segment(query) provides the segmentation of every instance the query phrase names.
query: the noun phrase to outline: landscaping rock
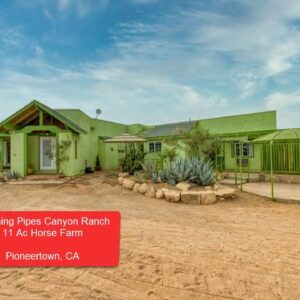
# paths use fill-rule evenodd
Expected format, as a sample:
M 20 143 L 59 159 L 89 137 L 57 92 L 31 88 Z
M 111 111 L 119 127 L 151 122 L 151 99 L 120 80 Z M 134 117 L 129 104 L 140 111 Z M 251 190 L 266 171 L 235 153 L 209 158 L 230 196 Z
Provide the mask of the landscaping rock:
M 181 197 L 181 193 L 178 191 L 166 189 L 164 192 L 165 197 L 167 201 L 172 202 L 179 202 Z
M 132 190 L 135 184 L 135 181 L 131 179 L 126 178 L 123 182 L 123 184 L 122 184 L 124 188 Z
M 118 177 L 124 177 L 125 178 L 129 177 L 129 173 L 120 173 L 119 172 Z
M 201 194 L 197 191 L 183 191 L 181 194 L 181 199 L 184 203 L 191 204 L 201 204 Z
M 163 199 L 164 197 L 164 193 L 162 189 L 158 189 L 156 192 L 156 198 L 159 199 Z
M 145 194 L 148 188 L 148 184 L 146 183 L 142 183 L 144 184 L 141 184 L 139 188 L 139 192 L 142 194 Z
M 187 191 L 190 187 L 191 189 L 191 184 L 190 184 L 186 182 L 181 182 L 177 184 L 176 187 L 177 188 L 183 191 Z
M 205 186 L 204 189 L 208 191 L 212 190 L 211 186 Z
M 218 190 L 220 188 L 220 184 L 216 183 L 217 184 L 214 184 L 213 190 Z
M 126 179 L 123 177 L 118 177 L 118 182 L 121 186 L 123 183 L 123 181 Z
M 230 199 L 230 198 L 234 198 L 235 196 L 235 190 L 232 188 L 227 187 L 225 188 L 219 188 L 218 190 L 214 191 L 215 195 L 219 198 Z
M 200 191 L 199 193 L 201 196 L 201 204 L 205 204 L 204 205 L 208 204 L 212 204 L 216 202 L 217 202 L 217 198 L 214 192 L 212 191 Z
M 139 192 L 139 187 L 142 185 L 139 183 L 135 183 L 133 190 L 135 192 Z
M 145 196 L 149 198 L 155 198 L 156 196 L 156 194 L 155 189 L 153 185 L 148 185 L 148 187 L 145 193 Z

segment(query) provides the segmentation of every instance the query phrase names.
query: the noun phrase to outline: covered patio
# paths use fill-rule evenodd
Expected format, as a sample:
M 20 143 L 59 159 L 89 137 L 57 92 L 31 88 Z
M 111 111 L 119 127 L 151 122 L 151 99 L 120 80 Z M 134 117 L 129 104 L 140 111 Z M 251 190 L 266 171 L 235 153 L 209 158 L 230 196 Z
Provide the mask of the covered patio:
M 235 173 L 235 184 L 240 186 L 240 190 L 268 197 L 275 200 L 300 203 L 300 129 L 285 129 L 283 130 L 278 130 L 258 138 L 250 142 L 244 141 L 239 142 L 240 145 L 249 143 L 260 146 L 260 170 L 257 182 L 248 182 L 251 174 L 244 169 L 242 163 L 243 157 L 241 153 L 239 159 L 240 164 L 237 167 Z

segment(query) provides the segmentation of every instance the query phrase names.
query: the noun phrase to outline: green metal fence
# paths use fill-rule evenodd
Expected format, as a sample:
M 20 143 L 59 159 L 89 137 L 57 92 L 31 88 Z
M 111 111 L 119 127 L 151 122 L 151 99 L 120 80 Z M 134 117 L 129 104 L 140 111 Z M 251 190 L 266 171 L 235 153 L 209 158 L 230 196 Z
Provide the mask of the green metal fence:
M 300 142 L 274 142 L 271 147 L 270 144 L 262 144 L 262 151 L 261 155 L 262 159 L 262 171 L 270 173 L 271 169 L 271 159 L 272 157 L 273 173 L 279 173 L 300 174 Z

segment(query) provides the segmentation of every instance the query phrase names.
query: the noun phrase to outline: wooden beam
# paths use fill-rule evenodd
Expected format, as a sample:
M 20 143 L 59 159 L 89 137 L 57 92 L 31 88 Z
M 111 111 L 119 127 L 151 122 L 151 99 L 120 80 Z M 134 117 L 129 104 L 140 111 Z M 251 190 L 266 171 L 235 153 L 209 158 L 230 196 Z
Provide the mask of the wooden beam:
M 20 122 L 24 121 L 25 120 L 32 115 L 32 113 L 37 111 L 35 107 L 34 109 L 31 109 L 25 113 L 25 112 L 19 116 L 12 120 L 12 124 L 16 125 L 17 124 Z
M 31 122 L 32 121 L 39 116 L 39 113 L 38 112 L 33 115 L 32 116 L 32 117 L 27 120 L 26 121 L 23 125 L 25 126 Z

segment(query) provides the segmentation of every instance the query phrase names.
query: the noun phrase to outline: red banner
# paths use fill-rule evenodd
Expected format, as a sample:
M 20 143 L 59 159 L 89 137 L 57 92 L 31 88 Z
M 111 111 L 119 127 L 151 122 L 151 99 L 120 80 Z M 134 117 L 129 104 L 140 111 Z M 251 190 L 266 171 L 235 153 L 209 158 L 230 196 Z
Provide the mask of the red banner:
M 0 266 L 70 266 L 118 266 L 119 262 L 120 228 L 120 212 L 81 211 L 25 211 L 12 211 L 0 212 Z

